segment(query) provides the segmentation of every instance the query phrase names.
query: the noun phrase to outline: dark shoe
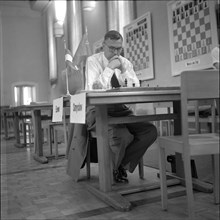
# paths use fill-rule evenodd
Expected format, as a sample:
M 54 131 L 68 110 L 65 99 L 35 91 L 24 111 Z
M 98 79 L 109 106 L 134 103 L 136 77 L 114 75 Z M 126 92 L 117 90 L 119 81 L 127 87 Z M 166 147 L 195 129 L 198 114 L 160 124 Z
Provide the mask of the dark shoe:
M 123 166 L 120 165 L 118 169 L 119 173 L 120 171 L 121 176 L 127 178 L 127 173 Z
M 120 172 L 118 171 L 120 170 L 113 170 L 113 174 L 114 180 L 116 183 L 128 183 L 128 179 L 122 176 Z

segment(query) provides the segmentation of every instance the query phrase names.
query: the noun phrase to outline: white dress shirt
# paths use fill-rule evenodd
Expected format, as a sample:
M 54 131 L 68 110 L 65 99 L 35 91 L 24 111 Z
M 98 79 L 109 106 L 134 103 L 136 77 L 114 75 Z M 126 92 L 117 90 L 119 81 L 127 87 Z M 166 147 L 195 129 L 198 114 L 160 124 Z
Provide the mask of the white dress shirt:
M 211 53 L 213 64 L 214 66 L 215 63 L 219 63 L 219 47 L 216 47 L 212 49 Z
M 114 71 L 116 75 L 121 86 L 125 86 L 125 78 L 127 81 L 127 87 L 132 87 L 134 83 L 135 87 L 140 87 L 140 83 L 133 69 L 133 66 L 131 62 L 125 58 L 121 56 L 120 57 L 123 67 L 127 70 L 121 74 L 121 70 L 117 69 L 113 70 L 107 66 L 109 62 L 105 56 L 104 57 L 104 52 L 100 52 L 100 53 L 95 54 L 87 58 L 86 66 L 86 70 L 85 74 L 86 78 L 85 89 L 88 90 L 93 90 L 93 86 L 94 82 L 99 82 L 102 87 L 102 89 L 111 89 L 111 85 L 110 81 Z

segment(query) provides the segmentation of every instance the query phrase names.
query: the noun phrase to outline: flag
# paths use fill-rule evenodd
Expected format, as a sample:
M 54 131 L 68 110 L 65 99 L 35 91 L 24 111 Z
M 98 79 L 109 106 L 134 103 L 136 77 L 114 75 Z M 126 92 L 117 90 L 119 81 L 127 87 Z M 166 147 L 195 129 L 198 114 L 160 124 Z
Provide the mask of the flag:
M 71 69 L 76 70 L 78 70 L 78 68 L 75 64 L 74 66 L 73 59 L 73 57 L 71 51 L 69 49 L 65 48 L 65 59 L 66 67 L 68 67 L 68 65 Z
M 66 68 L 64 72 L 65 74 L 66 91 L 66 95 L 70 95 L 69 84 L 69 76 L 70 78 L 74 76 L 76 77 L 79 74 L 72 74 L 74 73 L 78 73 L 79 71 L 78 67 L 73 63 L 73 58 L 72 54 L 70 50 L 66 48 L 66 44 L 64 40 L 65 56 L 65 58 Z
M 88 39 L 87 29 L 86 32 L 83 36 L 81 40 L 73 58 L 71 51 L 66 48 L 66 44 L 64 40 L 65 53 L 65 57 L 66 69 L 65 73 L 66 77 L 66 87 L 67 95 L 70 95 L 69 87 L 69 80 L 71 80 L 71 77 L 76 78 L 80 78 L 82 83 L 82 87 L 84 88 L 85 80 L 84 65 L 87 58 L 89 56 L 92 54 L 91 51 Z M 70 85 L 73 86 L 72 83 Z M 75 79 L 74 82 L 76 81 Z
M 77 49 L 73 58 L 73 63 L 77 66 L 79 66 L 81 63 L 86 61 L 87 57 L 91 55 L 92 54 L 89 43 L 88 38 L 88 36 L 87 31 L 83 36 L 81 40 Z

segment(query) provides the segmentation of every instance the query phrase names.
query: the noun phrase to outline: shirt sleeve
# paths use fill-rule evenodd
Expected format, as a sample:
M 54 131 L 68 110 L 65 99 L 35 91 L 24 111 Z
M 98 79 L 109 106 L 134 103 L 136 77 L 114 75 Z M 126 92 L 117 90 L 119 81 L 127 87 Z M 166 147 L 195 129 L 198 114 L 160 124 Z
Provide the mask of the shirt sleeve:
M 127 87 L 133 87 L 133 85 L 136 87 L 140 87 L 140 83 L 138 78 L 137 77 L 136 73 L 134 71 L 133 66 L 131 62 L 125 58 L 123 58 L 122 61 L 124 66 L 126 70 L 125 72 L 121 73 L 121 74 L 123 81 L 123 86 L 124 84 L 125 79 L 127 79 Z
M 213 63 L 213 66 L 215 63 L 219 63 L 219 47 L 215 47 L 211 52 L 212 59 Z
M 104 68 L 104 71 L 98 60 L 94 57 L 89 57 L 87 58 L 86 67 L 86 74 L 85 72 L 86 78 L 86 84 L 85 89 L 88 90 L 93 90 L 93 85 L 95 82 L 99 82 L 102 87 L 102 89 L 108 89 L 110 84 L 110 80 L 114 72 L 115 71 L 107 67 Z

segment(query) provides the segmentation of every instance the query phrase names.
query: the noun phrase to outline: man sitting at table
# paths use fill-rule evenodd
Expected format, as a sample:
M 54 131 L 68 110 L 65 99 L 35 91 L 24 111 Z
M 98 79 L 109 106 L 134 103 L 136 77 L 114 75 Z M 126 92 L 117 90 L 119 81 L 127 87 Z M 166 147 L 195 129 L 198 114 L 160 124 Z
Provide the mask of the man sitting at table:
M 133 87 L 131 86 L 140 87 L 139 81 L 133 69 L 131 62 L 125 58 L 121 56 L 123 39 L 119 32 L 113 30 L 106 33 L 104 37 L 103 48 L 103 52 L 95 54 L 87 58 L 86 69 L 86 83 L 85 88 L 86 90 L 105 89 L 109 89 L 124 86 Z M 157 131 L 154 125 L 146 121 L 144 122 L 130 123 L 115 125 L 109 125 L 108 133 L 109 141 L 109 145 L 112 153 L 113 165 L 113 174 L 115 182 L 128 182 L 126 170 L 132 173 L 136 167 L 146 151 L 157 138 Z M 116 104 L 108 106 L 108 115 L 116 117 L 119 116 L 126 116 L 133 113 L 132 111 L 128 106 L 120 104 Z M 89 107 L 87 114 L 87 125 L 89 130 L 94 129 L 95 125 L 95 108 Z

